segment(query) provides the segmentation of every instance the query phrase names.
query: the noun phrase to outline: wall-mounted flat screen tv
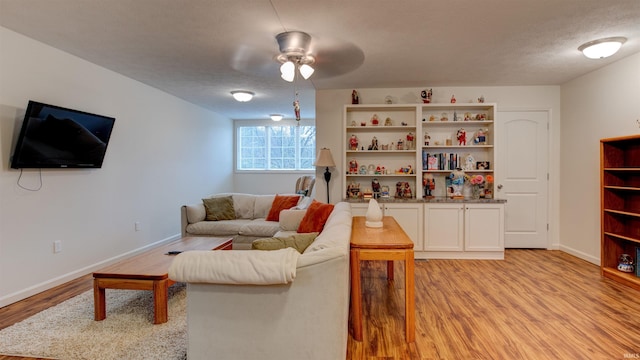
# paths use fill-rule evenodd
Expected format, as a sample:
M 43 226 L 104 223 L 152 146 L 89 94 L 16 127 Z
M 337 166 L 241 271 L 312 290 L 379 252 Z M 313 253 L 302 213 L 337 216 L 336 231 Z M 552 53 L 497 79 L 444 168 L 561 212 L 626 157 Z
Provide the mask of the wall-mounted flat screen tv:
M 15 169 L 26 168 L 101 168 L 115 120 L 114 118 L 32 101 L 29 102 L 10 166 Z

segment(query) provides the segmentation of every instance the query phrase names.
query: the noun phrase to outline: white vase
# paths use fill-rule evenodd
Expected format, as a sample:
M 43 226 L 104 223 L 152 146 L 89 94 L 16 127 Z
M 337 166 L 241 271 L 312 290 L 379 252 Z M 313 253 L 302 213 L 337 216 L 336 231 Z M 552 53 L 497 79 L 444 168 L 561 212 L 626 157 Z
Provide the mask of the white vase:
M 382 210 L 380 208 L 377 201 L 374 199 L 370 199 L 368 209 L 366 215 L 366 220 L 365 225 L 366 227 L 379 228 L 383 226 L 382 218 L 383 218 Z

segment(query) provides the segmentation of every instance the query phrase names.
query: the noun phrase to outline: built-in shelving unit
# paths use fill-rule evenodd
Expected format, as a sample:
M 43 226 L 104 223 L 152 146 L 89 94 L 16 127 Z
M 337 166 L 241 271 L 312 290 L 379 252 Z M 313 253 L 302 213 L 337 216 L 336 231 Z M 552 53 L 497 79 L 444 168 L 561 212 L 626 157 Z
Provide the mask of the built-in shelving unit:
M 483 103 L 455 104 L 441 104 L 371 104 L 345 105 L 344 109 L 343 158 L 345 172 L 343 192 L 345 197 L 350 183 L 359 183 L 361 190 L 371 187 L 371 181 L 375 178 L 390 189 L 391 196 L 395 195 L 396 184 L 400 181 L 409 183 L 413 198 L 420 198 L 424 196 L 423 175 L 428 174 L 433 175 L 436 184 L 433 196 L 446 196 L 447 192 L 445 179 L 456 167 L 463 168 L 466 173 L 487 175 L 494 174 L 496 166 L 495 117 L 497 112 L 495 103 Z M 429 167 L 428 157 L 438 157 L 437 168 Z M 457 136 L 459 130 L 466 132 L 466 143 L 460 143 Z M 349 141 L 353 136 L 357 137 L 357 150 L 351 149 Z M 414 136 L 413 142 L 407 149 L 407 137 L 410 133 Z M 349 171 L 351 162 L 357 164 L 358 172 Z M 377 142 L 377 150 L 369 150 L 373 142 Z M 378 125 L 373 124 L 373 117 L 378 119 Z M 403 144 L 402 148 L 397 148 L 400 140 Z M 479 167 L 478 163 L 487 164 Z
M 601 139 L 601 225 L 602 229 L 601 242 L 601 275 L 640 290 L 640 278 L 634 273 L 621 272 L 617 268 L 620 254 L 629 254 L 634 258 L 637 266 L 637 250 L 640 246 L 640 135 L 624 137 Z

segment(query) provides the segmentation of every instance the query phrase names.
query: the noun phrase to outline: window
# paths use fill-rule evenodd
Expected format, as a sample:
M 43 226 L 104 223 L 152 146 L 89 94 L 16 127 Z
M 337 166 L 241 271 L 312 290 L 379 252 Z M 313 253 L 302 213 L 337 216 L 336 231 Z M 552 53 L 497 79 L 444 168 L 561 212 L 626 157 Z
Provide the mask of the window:
M 282 121 L 276 123 L 272 121 L 247 121 L 239 120 L 235 122 L 236 138 L 236 170 L 245 171 L 281 171 L 314 170 L 313 163 L 315 159 L 315 125 L 311 122 L 302 121 L 299 125 L 292 121 Z

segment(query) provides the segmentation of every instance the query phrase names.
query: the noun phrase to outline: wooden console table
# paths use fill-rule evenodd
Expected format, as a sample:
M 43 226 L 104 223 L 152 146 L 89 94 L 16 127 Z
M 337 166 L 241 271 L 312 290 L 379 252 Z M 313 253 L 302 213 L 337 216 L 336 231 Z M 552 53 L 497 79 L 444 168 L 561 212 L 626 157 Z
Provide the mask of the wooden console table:
M 165 254 L 170 251 L 207 250 L 232 250 L 232 238 L 200 237 L 186 237 L 169 244 L 161 246 L 111 265 L 93 273 L 94 281 L 94 299 L 95 321 L 106 319 L 106 312 L 105 289 L 152 290 L 154 299 L 154 324 L 164 323 L 168 321 L 168 288 L 176 282 L 168 278 L 168 270 L 175 256 Z
M 415 342 L 415 294 L 414 271 L 414 258 L 413 243 L 393 217 L 389 216 L 383 217 L 383 228 L 369 228 L 365 226 L 366 217 L 354 215 L 352 225 L 350 260 L 351 272 L 351 295 L 353 336 L 355 340 L 362 341 L 362 298 L 360 260 L 387 260 L 387 280 L 393 280 L 393 260 L 405 261 L 405 334 L 407 343 Z

